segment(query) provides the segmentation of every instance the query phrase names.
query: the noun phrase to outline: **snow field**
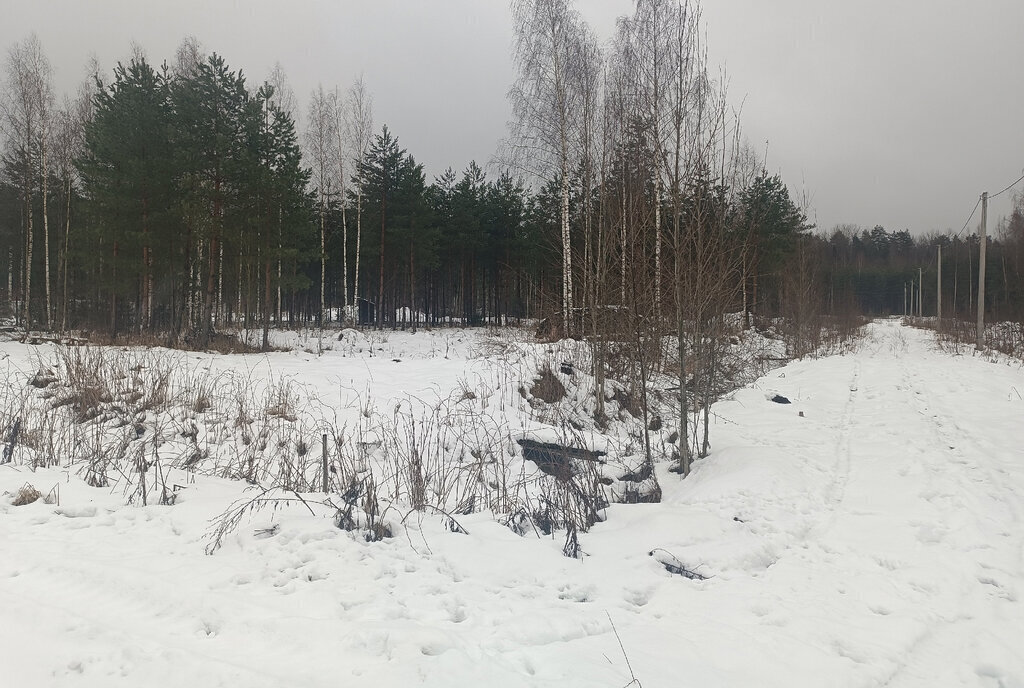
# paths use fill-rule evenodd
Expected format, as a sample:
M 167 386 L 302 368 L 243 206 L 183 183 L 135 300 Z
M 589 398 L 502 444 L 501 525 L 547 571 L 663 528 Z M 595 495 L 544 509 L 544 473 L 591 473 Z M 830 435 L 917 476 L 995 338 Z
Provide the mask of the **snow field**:
M 872 324 L 856 352 L 800 362 L 773 371 L 713 407 L 711 456 L 698 462 L 685 482 L 658 464 L 663 503 L 608 506 L 606 519 L 581 536 L 582 560 L 562 557 L 562 537 L 517 536 L 488 511 L 456 516 L 468 534 L 451 533 L 436 512 L 391 511 L 396 537 L 373 543 L 334 527 L 331 508 L 315 503 L 263 508 L 243 520 L 211 557 L 204 554 L 212 522 L 234 501 L 252 494 L 244 483 L 168 467 L 168 483 L 182 485 L 175 506 L 126 504 L 124 481 L 90 488 L 68 463 L 32 470 L 24 462 L 0 467 L 0 494 L 31 483 L 45 494 L 59 485 L 60 504 L 11 505 L 9 496 L 0 498 L 0 684 L 43 686 L 408 686 L 624 686 L 632 680 L 619 641 L 642 685 L 782 686 L 1023 686 L 1024 614 L 1019 597 L 1024 574 L 1024 487 L 1023 370 L 1010 360 L 943 354 L 928 334 L 890 321 Z M 351 333 L 319 357 L 300 350 L 259 357 L 186 356 L 216 380 L 231 367 L 258 381 L 287 379 L 320 395 L 340 426 L 380 435 L 388 430 L 360 420 L 369 406 L 394 414 L 396 404 L 418 420 L 441 399 L 473 407 L 473 422 L 484 426 L 469 446 L 524 432 L 544 437 L 566 432 L 546 423 L 581 413 L 586 381 L 570 387 L 567 410 L 526 404 L 518 392 L 544 356 L 556 361 L 585 355 L 579 351 L 459 333 L 398 334 L 370 343 Z M 5 343 L 9 379 L 31 377 L 37 362 L 24 346 Z M 589 434 L 587 440 L 612 452 L 630 452 L 627 420 L 606 435 Z M 214 467 L 236 442 L 212 424 L 201 429 Z M 508 456 L 506 474 L 525 476 L 519 491 L 536 490 L 535 470 Z M 668 572 L 661 562 L 677 562 L 709 578 L 695 581 Z M 776 392 L 794 401 L 788 406 L 767 401 Z

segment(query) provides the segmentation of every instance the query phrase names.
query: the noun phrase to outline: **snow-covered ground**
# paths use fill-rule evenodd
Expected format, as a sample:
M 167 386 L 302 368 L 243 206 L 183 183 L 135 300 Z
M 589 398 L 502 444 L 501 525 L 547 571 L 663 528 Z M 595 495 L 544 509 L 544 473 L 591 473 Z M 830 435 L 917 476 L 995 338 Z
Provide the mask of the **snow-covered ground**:
M 1008 358 L 943 354 L 928 333 L 889 321 L 872 324 L 855 352 L 780 367 L 713 407 L 712 454 L 683 482 L 658 464 L 663 503 L 608 506 L 606 520 L 580 536 L 584 558 L 562 556 L 563 537 L 518 536 L 487 512 L 458 517 L 467 534 L 450 532 L 444 518 L 427 513 L 399 514 L 396 537 L 372 543 L 335 527 L 330 512 L 315 505 L 262 510 L 245 519 L 213 555 L 205 555 L 212 520 L 246 492 L 244 483 L 182 472 L 180 498 L 174 506 L 127 506 L 123 489 L 88 487 L 73 469 L 0 465 L 0 517 L 0 686 L 477 686 L 626 686 L 634 677 L 644 686 L 1024 686 L 1024 368 Z M 370 390 L 381 409 L 412 395 L 515 385 L 515 374 L 495 371 L 496 357 L 473 350 L 483 341 L 465 333 L 422 333 L 379 341 L 333 341 L 329 356 L 297 351 L 264 357 L 192 358 L 212 371 L 233 365 L 268 366 L 335 399 L 339 389 Z M 10 368 L 33 373 L 36 362 L 25 346 L 0 344 Z M 12 506 L 12 494 L 27 482 L 60 502 Z M 668 572 L 665 562 L 698 571 L 707 580 L 693 580 Z M 491 404 L 505 406 L 511 396 L 496 393 Z M 512 342 L 499 357 L 507 372 Z M 794 403 L 772 403 L 775 393 Z

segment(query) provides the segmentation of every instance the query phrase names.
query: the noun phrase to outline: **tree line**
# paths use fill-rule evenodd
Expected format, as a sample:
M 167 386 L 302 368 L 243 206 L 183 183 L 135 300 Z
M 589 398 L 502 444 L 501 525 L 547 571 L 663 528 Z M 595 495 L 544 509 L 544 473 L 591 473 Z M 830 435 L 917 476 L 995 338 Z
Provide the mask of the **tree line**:
M 461 174 L 449 169 L 428 183 L 421 166 L 386 126 L 374 133 L 371 96 L 361 79 L 346 91 L 317 89 L 310 97 L 305 132 L 296 131 L 296 100 L 280 70 L 256 87 L 217 54 L 205 54 L 194 40 L 185 40 L 171 64 L 152 65 L 140 51 L 104 76 L 95 64 L 76 96 L 56 105 L 50 65 L 37 38 L 33 36 L 9 49 L 4 87 L 0 238 L 7 255 L 6 306 L 21 325 L 51 329 L 88 328 L 112 334 L 159 333 L 174 343 L 205 345 L 219 326 L 263 326 L 344 320 L 380 326 L 490 322 L 560 313 L 593 287 L 592 275 L 571 276 L 588 268 L 563 251 L 567 241 L 593 264 L 598 223 L 612 214 L 597 199 L 615 184 L 643 197 L 652 191 L 641 187 L 657 180 L 642 168 L 660 154 L 648 132 L 636 121 L 600 180 L 593 159 L 567 157 L 556 178 L 543 179 L 512 163 L 491 177 L 473 162 Z M 641 258 L 644 236 L 619 232 L 619 263 Z M 669 289 L 667 274 L 656 289 Z
M 979 240 L 976 232 L 933 234 L 915 237 L 905 230 L 890 232 L 878 224 L 870 230 L 850 225 L 839 225 L 827 236 L 814 237 L 821 281 L 827 288 L 821 307 L 827 311 L 838 307 L 844 299 L 858 312 L 868 316 L 913 315 L 921 311 L 926 316 L 935 316 L 937 308 L 939 246 L 941 254 L 943 316 L 971 320 L 976 316 L 978 283 Z M 1024 198 L 1017 196 L 1010 217 L 1002 219 L 987 240 L 986 271 L 986 314 L 989 319 L 1024 322 Z

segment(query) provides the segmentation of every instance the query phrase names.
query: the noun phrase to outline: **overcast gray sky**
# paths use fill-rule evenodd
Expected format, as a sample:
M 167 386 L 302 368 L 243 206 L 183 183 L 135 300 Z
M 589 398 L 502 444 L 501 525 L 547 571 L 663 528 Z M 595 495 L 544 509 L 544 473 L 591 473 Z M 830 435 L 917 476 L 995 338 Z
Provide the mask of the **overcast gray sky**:
M 703 4 L 711 60 L 727 69 L 733 102 L 743 105 L 743 127 L 752 144 L 767 155 L 768 170 L 780 173 L 798 198 L 804 192 L 811 200 L 809 215 L 823 230 L 841 222 L 913 231 L 960 230 L 981 191 L 996 192 L 1024 173 L 1024 0 L 705 0 Z M 192 35 L 255 81 L 264 79 L 278 60 L 283 65 L 303 110 L 316 84 L 346 86 L 362 72 L 374 97 L 376 127 L 386 122 L 431 176 L 450 165 L 460 171 L 471 159 L 486 163 L 504 134 L 509 111 L 505 95 L 514 75 L 510 57 L 511 23 L 507 0 L 49 0 L 0 0 L 0 47 L 3 51 L 35 30 L 53 64 L 58 92 L 73 91 L 92 52 L 106 70 L 130 55 L 132 40 L 142 45 L 153 62 L 170 61 L 183 36 Z M 576 0 L 579 9 L 603 41 L 612 35 L 615 17 L 631 11 L 632 0 Z M 1009 192 L 992 204 L 992 218 L 1009 212 Z

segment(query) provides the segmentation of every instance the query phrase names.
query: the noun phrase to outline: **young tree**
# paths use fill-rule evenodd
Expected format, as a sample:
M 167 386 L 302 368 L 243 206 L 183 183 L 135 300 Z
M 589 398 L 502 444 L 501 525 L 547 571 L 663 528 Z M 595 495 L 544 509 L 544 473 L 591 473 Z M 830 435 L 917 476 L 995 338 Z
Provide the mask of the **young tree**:
M 44 236 L 47 253 L 45 260 L 45 275 L 47 302 L 47 325 L 51 326 L 49 271 L 49 244 L 48 219 L 46 209 L 48 191 L 46 181 L 48 174 L 47 149 L 53 101 L 50 64 L 36 35 L 32 34 L 22 42 L 16 44 L 9 50 L 6 65 L 5 97 L 2 102 L 3 112 L 3 127 L 8 139 L 9 155 L 14 157 L 23 211 L 23 304 L 22 317 L 27 331 L 31 326 L 31 296 L 34 238 L 34 193 L 41 174 L 42 182 Z
M 364 80 L 360 76 L 349 89 L 345 100 L 343 117 L 345 136 L 353 156 L 353 165 L 357 175 L 364 164 L 371 144 L 373 125 L 373 103 Z M 352 304 L 355 314 L 358 319 L 360 279 L 360 266 L 362 234 L 361 228 L 363 211 L 363 194 L 361 181 L 357 178 L 354 183 L 356 218 L 356 238 L 353 280 L 353 291 Z
M 313 173 L 312 179 L 316 192 L 320 233 L 320 311 L 319 320 L 322 326 L 326 318 L 325 288 L 326 284 L 327 237 L 326 218 L 331 197 L 337 194 L 336 170 L 335 163 L 338 157 L 338 136 L 336 130 L 336 106 L 321 85 L 312 93 L 307 115 L 306 146 Z
M 750 261 L 746 277 L 752 281 L 750 289 L 752 297 L 744 317 L 749 320 L 749 312 L 759 312 L 763 303 L 758 291 L 763 287 L 766 278 L 777 278 L 784 259 L 793 251 L 798 237 L 811 228 L 804 214 L 791 199 L 787 188 L 779 175 L 768 175 L 767 171 L 763 171 L 742 194 L 740 200 L 742 217 L 748 234 Z
M 347 180 L 348 156 L 347 152 L 349 145 L 346 140 L 345 115 L 345 102 L 344 97 L 339 88 L 335 88 L 330 94 L 330 100 L 335 138 L 335 166 L 337 174 L 338 196 L 341 213 L 342 229 L 342 292 L 343 320 L 351 320 L 351 314 L 349 307 L 348 250 L 348 231 L 346 210 L 347 202 Z
M 358 167 L 357 194 L 358 204 L 362 206 L 364 198 L 368 210 L 373 213 L 380 227 L 379 240 L 377 247 L 379 261 L 376 312 L 376 325 L 378 329 L 383 327 L 386 321 L 384 303 L 385 269 L 387 249 L 389 219 L 389 212 L 393 212 L 392 205 L 408 155 L 405 150 L 400 149 L 397 138 L 393 137 L 385 124 L 381 133 L 376 136 L 364 160 Z
M 594 41 L 577 12 L 571 8 L 566 0 L 514 0 L 512 5 L 515 37 L 514 56 L 518 72 L 517 79 L 510 93 L 513 113 L 513 144 L 517 158 L 525 160 L 533 173 L 544 180 L 558 179 L 561 201 L 559 209 L 562 257 L 562 295 L 561 302 L 562 332 L 567 336 L 574 335 L 573 263 L 569 216 L 570 174 L 578 158 L 580 125 L 579 114 L 584 110 L 582 86 L 586 81 L 584 74 L 591 66 L 586 63 L 596 53 L 588 47 Z
M 94 57 L 87 66 L 87 78 L 79 85 L 75 99 L 65 97 L 64 104 L 55 119 L 54 154 L 58 177 L 61 182 L 63 221 L 63 233 L 58 252 L 58 276 L 61 286 L 60 311 L 60 330 L 65 331 L 68 325 L 69 305 L 68 297 L 70 240 L 72 223 L 72 202 L 80 188 L 80 179 L 76 169 L 76 162 L 84 153 L 85 129 L 93 115 L 93 102 L 97 92 L 97 81 L 99 77 L 99 68 Z
M 297 128 L 298 126 L 298 115 L 295 96 L 284 71 L 280 63 L 276 63 L 267 82 L 273 89 L 271 100 L 275 107 L 290 119 Z M 283 217 L 278 218 L 278 257 L 276 265 L 276 273 L 277 281 L 274 314 L 275 312 L 277 322 L 281 322 L 282 292 L 282 261 L 281 257 L 283 246 L 283 239 L 281 230 L 283 225 Z
M 305 189 L 310 180 L 311 172 L 301 167 L 301 155 L 292 118 L 275 100 L 275 88 L 268 83 L 263 85 L 256 93 L 249 111 L 248 122 L 249 147 L 253 154 L 252 161 L 254 165 L 249 192 L 254 206 L 253 218 L 263 275 L 262 320 L 263 325 L 262 346 L 264 351 L 269 350 L 269 327 L 272 309 L 273 264 L 280 266 L 282 259 L 281 226 L 287 223 L 294 231 L 308 225 Z

